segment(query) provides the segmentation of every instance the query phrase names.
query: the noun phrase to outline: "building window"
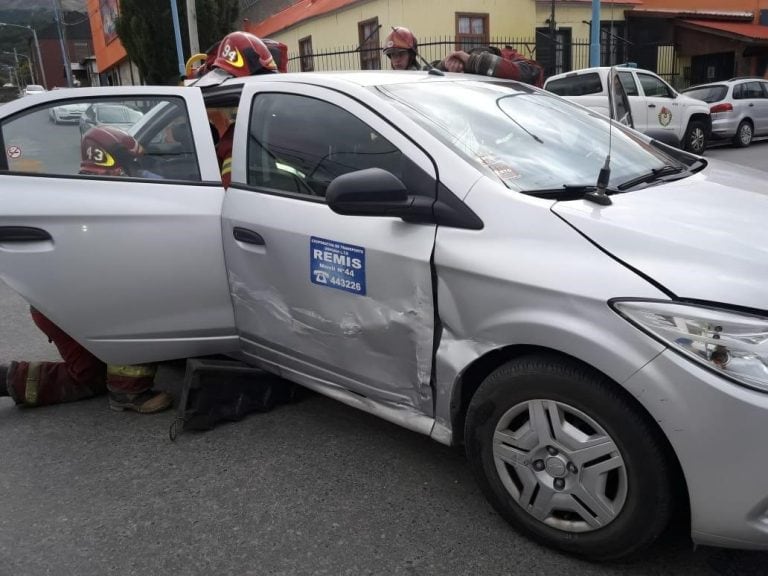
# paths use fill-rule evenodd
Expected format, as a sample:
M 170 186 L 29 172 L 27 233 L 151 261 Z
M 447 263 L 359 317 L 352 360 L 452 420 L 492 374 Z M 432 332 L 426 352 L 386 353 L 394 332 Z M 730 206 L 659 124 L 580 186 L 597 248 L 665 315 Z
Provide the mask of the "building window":
M 489 15 L 486 13 L 456 13 L 456 49 L 468 52 L 473 48 L 479 46 L 485 46 L 489 44 Z
M 569 71 L 572 69 L 572 32 L 570 28 L 561 28 L 554 31 L 554 36 L 549 27 L 540 27 L 536 29 L 536 59 L 544 68 L 545 76 L 549 76 Z
M 625 37 L 625 27 L 624 23 L 608 22 L 601 22 L 600 28 L 601 66 L 611 66 L 621 64 L 626 61 L 626 55 L 627 41 Z
M 375 18 L 358 23 L 360 60 L 361 69 L 366 70 L 377 70 L 381 69 L 381 56 L 379 40 L 379 32 L 380 26 L 378 22 L 378 18 Z
M 312 43 L 311 35 L 299 40 L 300 68 L 302 72 L 314 71 L 314 65 Z

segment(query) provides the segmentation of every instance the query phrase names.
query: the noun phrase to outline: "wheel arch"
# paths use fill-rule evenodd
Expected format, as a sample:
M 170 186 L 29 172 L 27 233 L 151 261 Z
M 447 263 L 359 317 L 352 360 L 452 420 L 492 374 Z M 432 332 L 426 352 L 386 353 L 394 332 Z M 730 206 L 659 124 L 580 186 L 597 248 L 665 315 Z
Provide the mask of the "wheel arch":
M 593 366 L 575 357 L 555 349 L 533 345 L 511 345 L 494 349 L 477 358 L 460 373 L 453 387 L 451 403 L 451 420 L 454 444 L 463 445 L 465 441 L 465 424 L 468 407 L 475 393 L 484 380 L 495 370 L 511 360 L 532 355 L 547 355 L 577 364 L 605 379 L 613 385 L 619 394 L 625 397 L 638 411 L 647 422 L 655 429 L 663 443 L 665 455 L 669 460 L 675 479 L 675 490 L 679 497 L 677 501 L 684 504 L 678 512 L 685 520 L 686 527 L 690 527 L 690 499 L 687 483 L 678 458 L 669 440 L 657 422 L 643 405 L 622 386 Z
M 693 122 L 701 122 L 705 124 L 705 133 L 707 138 L 709 138 L 711 131 L 711 117 L 709 114 L 698 112 L 691 115 L 688 121 L 688 125 L 686 127 L 686 133 Z

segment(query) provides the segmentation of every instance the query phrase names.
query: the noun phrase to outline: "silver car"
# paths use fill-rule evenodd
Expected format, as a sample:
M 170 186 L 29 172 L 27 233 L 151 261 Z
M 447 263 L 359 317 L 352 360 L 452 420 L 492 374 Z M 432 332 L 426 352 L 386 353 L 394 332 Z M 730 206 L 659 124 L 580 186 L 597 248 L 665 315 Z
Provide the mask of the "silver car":
M 597 560 L 637 554 L 659 537 L 674 515 L 686 515 L 694 543 L 756 549 L 768 549 L 768 493 L 764 459 L 768 417 L 768 239 L 764 219 L 768 206 L 763 180 L 656 142 L 582 107 L 527 85 L 466 75 L 437 76 L 421 72 L 283 74 L 228 80 L 219 86 L 83 88 L 10 103 L 0 113 L 0 132 L 6 152 L 0 162 L 0 278 L 106 363 L 139 363 L 215 354 L 235 357 L 445 444 L 463 444 L 482 490 L 496 510 L 518 530 L 555 548 Z M 138 105 L 152 116 L 132 134 L 144 152 L 128 160 L 117 149 L 82 147 L 76 129 L 66 150 L 63 133 L 51 142 L 35 128 L 46 121 L 46 108 L 76 97 Z M 236 110 L 231 188 L 222 186 L 207 110 Z M 184 129 L 194 144 L 187 149 L 173 143 Z M 81 165 L 104 167 L 103 175 L 80 175 Z
M 126 105 L 116 103 L 99 102 L 90 105 L 83 111 L 78 119 L 81 134 L 83 134 L 92 127 L 104 125 L 116 127 L 124 130 L 128 129 L 141 119 L 143 113 Z
M 692 87 L 682 92 L 688 96 L 702 100 L 710 104 L 712 123 L 712 137 L 732 140 L 734 145 L 740 147 L 749 146 L 754 137 L 768 136 L 768 80 L 757 78 L 735 78 L 730 80 Z

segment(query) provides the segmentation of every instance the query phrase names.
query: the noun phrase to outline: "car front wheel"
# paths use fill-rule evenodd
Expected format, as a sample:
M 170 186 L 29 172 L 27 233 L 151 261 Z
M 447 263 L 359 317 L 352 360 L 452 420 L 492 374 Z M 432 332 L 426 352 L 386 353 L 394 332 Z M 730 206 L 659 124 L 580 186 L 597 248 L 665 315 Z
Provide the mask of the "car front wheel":
M 550 356 L 532 356 L 514 360 L 497 369 L 483 382 L 470 403 L 466 421 L 465 435 L 468 458 L 485 494 L 499 513 L 521 532 L 552 547 L 596 560 L 611 560 L 634 555 L 657 539 L 669 522 L 672 506 L 672 474 L 659 434 L 626 396 L 606 378 L 570 361 Z
M 689 124 L 684 137 L 683 147 L 687 151 L 700 155 L 704 154 L 707 142 L 707 133 L 706 126 L 702 121 L 692 120 Z
M 753 131 L 752 124 L 744 119 L 739 125 L 737 129 L 736 135 L 733 140 L 734 144 L 738 147 L 746 147 L 750 145 L 753 138 Z

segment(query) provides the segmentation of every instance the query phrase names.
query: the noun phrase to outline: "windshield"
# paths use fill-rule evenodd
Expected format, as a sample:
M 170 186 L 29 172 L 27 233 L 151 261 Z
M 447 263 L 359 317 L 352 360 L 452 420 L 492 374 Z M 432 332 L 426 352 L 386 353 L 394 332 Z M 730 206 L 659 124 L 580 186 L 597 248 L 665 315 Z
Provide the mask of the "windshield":
M 727 91 L 727 86 L 723 85 L 712 85 L 682 91 L 686 96 L 703 101 L 707 103 L 713 103 L 721 100 L 725 98 Z
M 561 188 L 565 186 L 594 186 L 609 150 L 609 120 L 604 117 L 545 92 L 535 91 L 518 84 L 471 81 L 457 81 L 379 86 L 377 90 L 384 97 L 390 98 L 407 114 L 426 129 L 481 170 L 496 177 L 512 190 L 529 191 Z M 614 123 L 612 133 L 610 186 L 614 186 L 669 165 L 681 166 L 678 162 L 654 148 L 643 139 Z

